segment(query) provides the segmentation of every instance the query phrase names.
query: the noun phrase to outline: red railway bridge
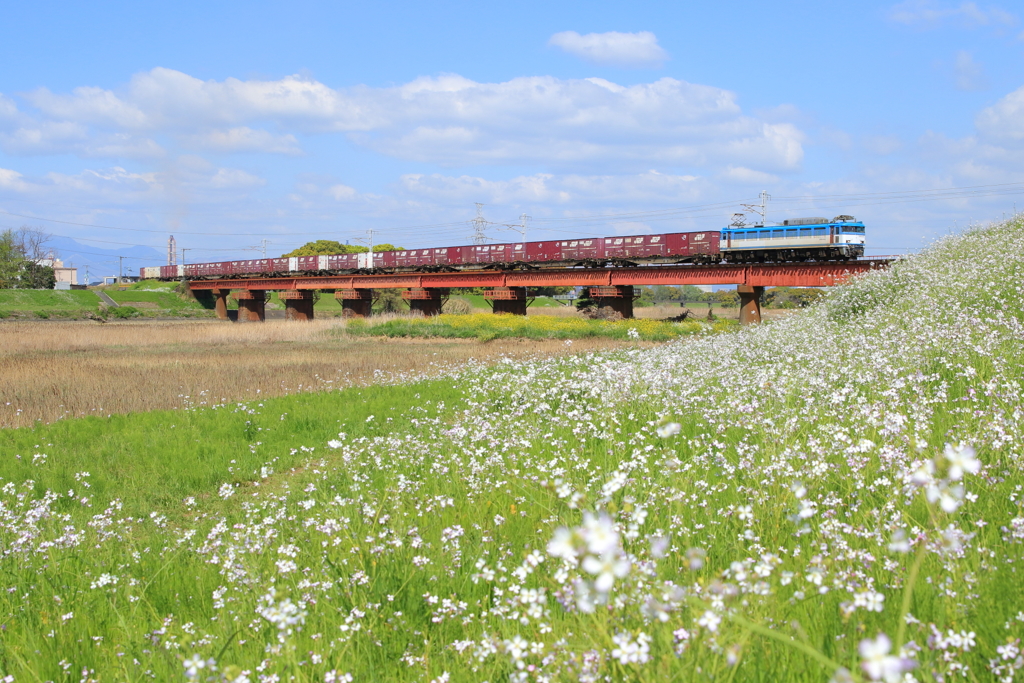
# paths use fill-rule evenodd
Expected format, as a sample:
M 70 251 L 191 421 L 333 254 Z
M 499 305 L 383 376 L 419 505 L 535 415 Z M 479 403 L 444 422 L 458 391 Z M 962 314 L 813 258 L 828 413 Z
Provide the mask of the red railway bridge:
M 767 286 L 823 287 L 841 284 L 853 276 L 886 267 L 890 259 L 868 259 L 859 261 L 771 264 L 729 264 L 698 266 L 662 266 L 518 270 L 514 271 L 474 270 L 439 273 L 357 274 L 321 276 L 193 280 L 188 283 L 192 291 L 212 293 L 218 318 L 227 319 L 227 297 L 234 289 L 239 308 L 238 321 L 261 321 L 265 319 L 266 291 L 278 291 L 286 306 L 286 318 L 290 320 L 311 320 L 313 316 L 314 291 L 333 291 L 347 317 L 369 316 L 374 289 L 401 288 L 411 310 L 427 315 L 437 315 L 452 288 L 484 287 L 484 297 L 492 302 L 494 313 L 526 314 L 529 287 L 582 286 L 589 288 L 591 298 L 630 319 L 633 315 L 634 287 L 648 285 L 736 285 L 740 300 L 740 321 L 744 324 L 760 322 L 760 296 Z

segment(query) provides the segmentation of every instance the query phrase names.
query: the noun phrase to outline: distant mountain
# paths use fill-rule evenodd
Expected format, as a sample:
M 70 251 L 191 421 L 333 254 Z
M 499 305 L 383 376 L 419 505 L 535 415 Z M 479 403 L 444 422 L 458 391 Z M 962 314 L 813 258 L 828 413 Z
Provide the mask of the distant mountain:
M 104 248 L 100 245 L 79 242 L 71 237 L 54 236 L 47 243 L 47 247 L 52 248 L 58 258 L 62 260 L 67 267 L 74 267 L 78 269 L 78 282 L 86 283 L 86 272 L 90 281 L 96 281 L 105 276 L 118 275 L 119 261 L 118 256 L 123 256 L 123 275 L 138 275 L 139 267 L 162 265 L 166 260 L 166 253 L 152 247 L 138 246 L 127 246 L 112 248 Z

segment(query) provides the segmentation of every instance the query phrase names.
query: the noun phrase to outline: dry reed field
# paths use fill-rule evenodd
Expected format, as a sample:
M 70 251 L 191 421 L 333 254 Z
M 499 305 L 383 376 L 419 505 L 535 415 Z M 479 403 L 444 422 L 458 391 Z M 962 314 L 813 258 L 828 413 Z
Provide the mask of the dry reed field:
M 437 373 L 445 367 L 461 366 L 473 359 L 483 361 L 504 355 L 519 357 L 614 347 L 621 343 L 605 339 L 581 339 L 568 346 L 562 341 L 497 340 L 485 344 L 460 340 L 387 339 L 346 336 L 342 320 L 297 323 L 279 321 L 240 325 L 216 321 L 99 323 L 89 322 L 9 322 L 0 324 L 0 428 L 17 427 L 82 415 L 103 415 L 179 407 L 187 404 L 241 400 L 372 382 L 391 375 Z

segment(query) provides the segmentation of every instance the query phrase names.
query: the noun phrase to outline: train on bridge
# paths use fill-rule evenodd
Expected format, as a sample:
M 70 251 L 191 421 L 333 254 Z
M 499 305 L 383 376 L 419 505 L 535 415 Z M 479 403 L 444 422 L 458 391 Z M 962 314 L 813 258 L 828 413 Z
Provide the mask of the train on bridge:
M 719 231 L 709 231 L 447 247 L 348 254 L 271 258 L 140 268 L 140 277 L 144 279 L 202 279 L 284 277 L 301 273 L 309 275 L 333 275 L 355 273 L 416 273 L 491 270 L 689 264 L 784 263 L 788 262 L 849 261 L 863 256 L 865 244 L 865 226 L 852 216 L 841 215 L 832 219 L 816 218 L 791 219 L 774 226 L 731 226 Z

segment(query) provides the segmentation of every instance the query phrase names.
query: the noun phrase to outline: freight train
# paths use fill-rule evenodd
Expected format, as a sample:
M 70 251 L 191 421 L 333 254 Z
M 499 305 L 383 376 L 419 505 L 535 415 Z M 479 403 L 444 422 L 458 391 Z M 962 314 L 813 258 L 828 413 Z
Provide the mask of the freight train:
M 268 277 L 310 274 L 429 272 L 482 269 L 520 269 L 651 265 L 666 264 L 702 264 L 852 260 L 864 255 L 865 227 L 852 216 L 842 215 L 830 220 L 823 218 L 790 219 L 774 226 L 731 226 L 719 231 L 676 233 L 449 247 L 348 254 L 271 258 L 140 268 L 140 277 L 144 279 L 213 279 L 227 277 Z

